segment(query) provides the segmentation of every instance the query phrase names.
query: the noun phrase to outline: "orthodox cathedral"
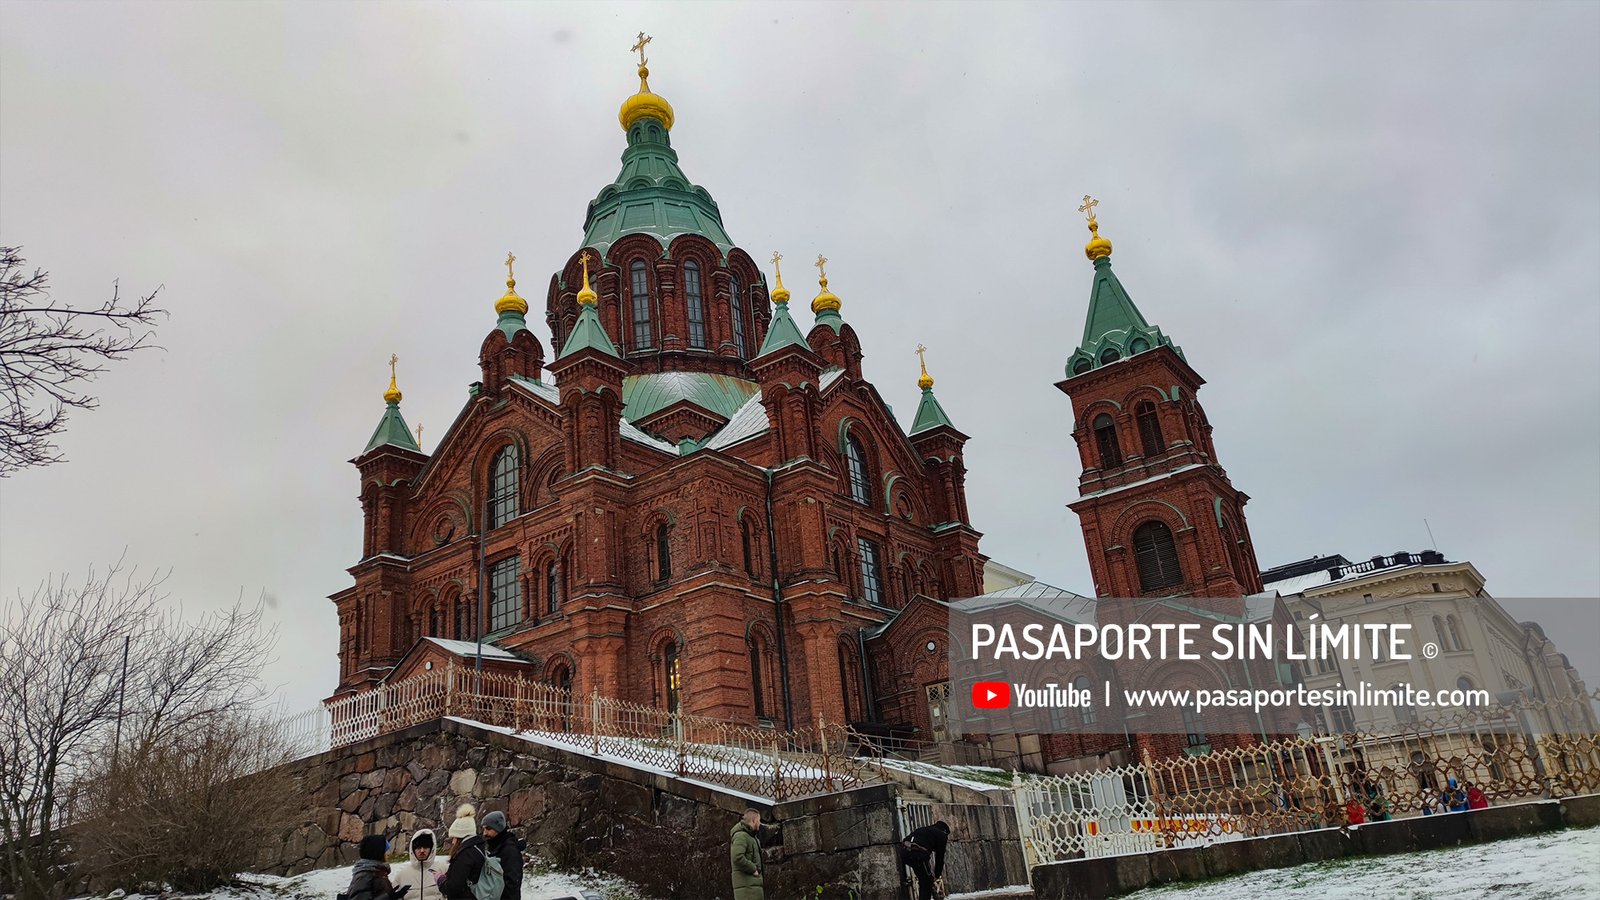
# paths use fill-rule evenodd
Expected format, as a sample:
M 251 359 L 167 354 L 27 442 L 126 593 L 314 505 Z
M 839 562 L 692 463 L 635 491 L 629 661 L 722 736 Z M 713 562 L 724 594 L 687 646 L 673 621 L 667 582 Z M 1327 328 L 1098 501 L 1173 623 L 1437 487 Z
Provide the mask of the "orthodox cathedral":
M 948 692 L 945 601 L 984 594 L 987 559 L 967 510 L 963 434 L 940 404 L 924 366 L 919 404 L 909 424 L 899 423 L 861 369 L 863 346 L 821 260 L 810 331 L 802 331 L 773 253 L 771 276 L 731 237 L 712 194 L 686 177 L 671 143 L 673 107 L 649 88 L 641 35 L 638 91 L 623 102 L 621 171 L 588 205 L 580 241 L 549 277 L 544 303 L 549 347 L 531 330 L 512 266 L 479 353 L 481 377 L 434 450 L 425 454 L 403 419 L 393 373 L 380 423 L 354 463 L 359 472 L 365 535 L 352 586 L 332 595 L 340 622 L 338 695 L 361 691 L 452 659 L 470 665 L 481 637 L 484 665 L 573 689 L 700 715 L 786 727 L 824 719 L 939 738 Z M 1087 197 L 1090 298 L 1083 337 L 1058 387 L 1069 396 L 1083 472 L 1077 511 L 1098 597 L 1179 597 L 1242 615 L 1282 615 L 1282 604 L 1245 604 L 1264 589 L 1242 509 L 1247 501 L 1219 465 L 1197 391 L 1203 382 L 1176 344 L 1143 317 L 1111 269 L 1111 250 Z

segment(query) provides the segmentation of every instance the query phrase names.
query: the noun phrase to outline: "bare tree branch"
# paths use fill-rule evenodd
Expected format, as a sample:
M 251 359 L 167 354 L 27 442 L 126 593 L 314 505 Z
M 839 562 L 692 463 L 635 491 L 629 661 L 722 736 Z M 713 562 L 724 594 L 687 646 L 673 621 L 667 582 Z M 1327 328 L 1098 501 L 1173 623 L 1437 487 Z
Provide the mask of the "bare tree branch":
M 128 306 L 120 298 L 120 288 L 114 286 L 111 298 L 96 308 L 76 308 L 56 302 L 49 296 L 49 274 L 39 269 L 28 270 L 19 247 L 0 247 L 0 477 L 23 468 L 52 464 L 64 459 L 54 440 L 65 428 L 69 410 L 95 408 L 98 402 L 85 385 L 105 370 L 107 362 L 125 358 L 130 353 L 155 347 L 151 342 L 155 320 L 168 314 L 154 303 L 160 287 Z

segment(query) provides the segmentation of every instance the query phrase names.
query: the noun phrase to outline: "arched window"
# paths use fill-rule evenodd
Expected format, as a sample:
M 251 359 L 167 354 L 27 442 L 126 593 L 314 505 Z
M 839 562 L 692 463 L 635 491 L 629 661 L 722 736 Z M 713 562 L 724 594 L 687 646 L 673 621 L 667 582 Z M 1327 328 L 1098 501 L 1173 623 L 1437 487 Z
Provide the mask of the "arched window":
M 1164 453 L 1166 447 L 1161 430 L 1155 404 L 1147 400 L 1139 403 L 1136 407 L 1136 418 L 1144 455 L 1146 459 L 1153 458 Z
M 767 712 L 765 707 L 764 684 L 762 677 L 762 644 L 752 635 L 747 641 L 749 655 L 754 706 L 754 713 L 757 718 L 767 718 Z
M 474 640 L 477 636 L 474 626 L 473 603 L 464 597 L 458 600 L 456 607 L 456 640 Z
M 499 527 L 519 515 L 518 491 L 519 483 L 519 455 L 516 445 L 512 444 L 502 449 L 493 459 L 489 515 L 491 528 Z
M 679 708 L 681 681 L 681 671 L 678 647 L 674 641 L 665 647 L 663 659 L 663 668 L 664 684 L 666 692 L 666 708 L 669 713 L 676 713 Z
M 1123 464 L 1114 421 L 1109 414 L 1101 414 L 1094 420 L 1092 428 L 1102 468 L 1111 470 Z
M 1087 725 L 1095 724 L 1096 714 L 1092 704 L 1092 692 L 1090 688 L 1090 679 L 1086 676 L 1080 676 L 1074 680 L 1073 687 L 1079 695 L 1091 698 L 1080 710 L 1080 717 L 1082 724 Z
M 1186 747 L 1195 748 L 1207 746 L 1207 740 L 1199 719 L 1199 715 L 1190 705 L 1184 705 L 1182 709 L 1182 719 L 1186 737 Z
M 632 320 L 633 326 L 633 349 L 638 350 L 649 349 L 652 345 L 653 340 L 651 318 L 651 304 L 646 263 L 641 260 L 635 260 L 630 267 Z
M 1163 522 L 1149 521 L 1139 526 L 1134 532 L 1133 541 L 1141 592 L 1147 593 L 1180 584 L 1183 580 L 1172 531 Z
M 1474 691 L 1476 687 L 1472 680 L 1464 675 L 1458 678 L 1456 683 L 1457 689 L 1463 692 L 1469 692 Z
M 741 284 L 737 275 L 730 273 L 730 308 L 733 342 L 736 349 L 737 356 L 742 359 L 746 354 L 745 331 Z
M 872 506 L 870 470 L 867 463 L 865 450 L 858 437 L 852 433 L 846 433 L 845 448 L 851 493 L 852 498 L 857 502 Z
M 741 516 L 739 523 L 745 572 L 752 575 L 756 573 L 751 532 L 748 518 Z
M 1432 623 L 1436 636 L 1436 640 L 1441 648 L 1448 649 L 1449 645 L 1446 639 L 1448 633 L 1443 620 L 1440 616 L 1432 616 Z
M 701 273 L 698 264 L 692 260 L 684 263 L 684 290 L 687 309 L 689 344 L 691 348 L 704 349 L 707 345 Z
M 1465 648 L 1464 640 L 1462 640 L 1458 621 L 1456 616 L 1452 615 L 1447 617 L 1447 627 L 1449 632 L 1450 642 L 1450 648 L 1453 650 L 1461 650 Z
M 513 556 L 495 563 L 490 567 L 489 630 L 495 631 L 512 626 L 520 620 L 522 605 L 519 557 Z
M 853 655 L 848 652 L 845 646 L 841 644 L 838 649 L 839 676 L 842 694 L 843 710 L 846 723 L 860 721 L 858 705 L 853 688 L 856 679 L 856 675 Z
M 909 562 L 906 562 L 901 569 L 902 591 L 902 598 L 904 603 L 908 603 L 915 595 L 912 572 Z
M 875 606 L 882 606 L 884 601 L 881 583 L 881 573 L 878 544 L 865 538 L 858 538 L 858 548 L 861 558 L 862 599 Z
M 558 612 L 561 600 L 560 593 L 560 583 L 557 563 L 553 560 L 547 564 L 545 572 L 545 589 L 547 608 L 547 613 L 553 615 Z
M 670 526 L 664 522 L 657 526 L 655 534 L 657 571 L 655 580 L 659 583 L 665 582 L 671 578 Z

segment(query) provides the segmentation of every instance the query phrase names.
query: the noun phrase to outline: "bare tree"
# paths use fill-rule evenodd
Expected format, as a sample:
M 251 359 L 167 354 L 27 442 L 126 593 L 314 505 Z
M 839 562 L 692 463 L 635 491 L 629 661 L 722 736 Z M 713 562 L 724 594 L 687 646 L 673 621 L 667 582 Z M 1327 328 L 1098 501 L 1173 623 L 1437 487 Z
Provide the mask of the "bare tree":
M 49 579 L 29 598 L 20 596 L 0 614 L 0 693 L 9 708 L 0 719 L 0 847 L 10 890 L 23 898 L 59 898 L 69 885 L 70 861 L 61 832 L 64 822 L 93 814 L 97 788 L 125 769 L 175 765 L 213 729 L 248 719 L 264 696 L 258 678 L 273 649 L 273 635 L 260 632 L 262 609 L 241 604 L 188 623 L 166 601 L 159 575 L 140 580 L 114 566 L 102 574 L 91 573 L 79 583 Z
M 114 286 L 111 298 L 97 308 L 76 308 L 56 302 L 49 294 L 48 273 L 36 268 L 29 272 L 18 247 L 0 247 L 0 407 L 0 477 L 22 468 L 52 464 L 64 459 L 54 440 L 65 428 L 69 410 L 94 408 L 98 401 L 84 386 L 105 369 L 105 363 L 153 346 L 150 341 L 155 320 L 167 313 L 154 305 L 159 288 L 128 306 Z

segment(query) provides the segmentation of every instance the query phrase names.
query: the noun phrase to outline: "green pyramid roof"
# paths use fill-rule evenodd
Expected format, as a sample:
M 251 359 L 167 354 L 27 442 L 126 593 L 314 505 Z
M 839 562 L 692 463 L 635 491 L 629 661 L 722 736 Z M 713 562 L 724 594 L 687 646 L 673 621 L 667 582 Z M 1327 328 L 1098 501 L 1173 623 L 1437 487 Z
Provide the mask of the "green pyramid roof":
M 583 245 L 605 253 L 609 246 L 625 234 L 646 233 L 654 235 L 665 247 L 678 234 L 693 233 L 705 236 L 725 252 L 735 246 L 723 228 L 718 205 L 704 188 L 691 183 L 681 170 L 666 127 L 654 117 L 644 117 L 633 123 L 627 134 L 628 146 L 622 156 L 622 168 L 614 183 L 604 188 L 590 204 L 586 216 Z
M 580 303 L 580 312 L 572 331 L 563 344 L 558 359 L 564 358 L 585 349 L 593 348 L 613 357 L 621 357 L 599 320 L 595 305 L 587 303 Z
M 417 452 L 421 450 L 400 411 L 398 402 L 389 402 L 381 419 L 363 453 L 370 452 L 382 446 L 393 446 Z
M 1170 347 L 1182 357 L 1182 350 L 1143 317 L 1112 270 L 1109 255 L 1094 260 L 1095 271 L 1082 343 L 1067 364 L 1066 374 L 1070 377 L 1129 356 L 1164 345 Z
M 809 345 L 804 339 L 789 313 L 787 303 L 775 303 L 774 313 L 766 336 L 756 356 L 763 356 L 789 345 L 797 345 L 809 349 Z
M 922 396 L 909 434 L 914 435 L 941 426 L 954 428 L 953 424 L 934 395 L 931 387 L 922 390 Z

